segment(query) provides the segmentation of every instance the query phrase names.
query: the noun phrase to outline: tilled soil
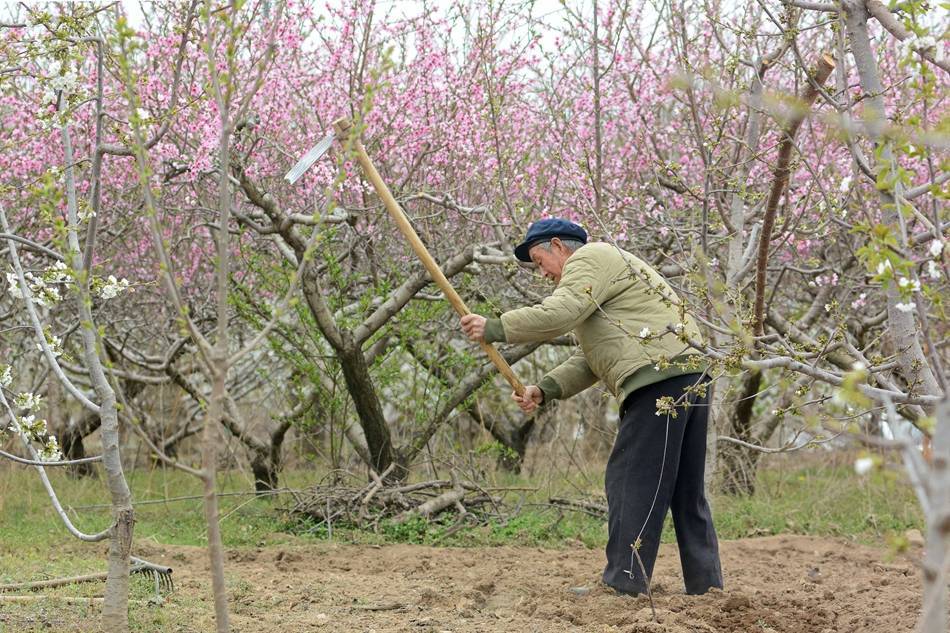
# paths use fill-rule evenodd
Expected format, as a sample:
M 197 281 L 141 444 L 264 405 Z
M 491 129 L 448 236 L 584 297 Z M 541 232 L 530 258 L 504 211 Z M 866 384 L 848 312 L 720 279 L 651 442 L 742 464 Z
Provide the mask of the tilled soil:
M 703 596 L 684 596 L 675 544 L 662 546 L 654 578 L 655 622 L 647 598 L 619 596 L 598 584 L 603 553 L 579 546 L 563 550 L 506 547 L 486 548 L 435 548 L 409 545 L 363 546 L 325 544 L 230 550 L 227 571 L 232 597 L 232 630 L 242 633 L 323 631 L 464 633 L 595 631 L 633 633 L 741 632 L 808 633 L 851 631 L 890 633 L 913 630 L 919 606 L 919 580 L 912 564 L 901 558 L 887 563 L 887 552 L 835 539 L 794 536 L 777 536 L 720 543 L 726 588 Z M 175 631 L 212 631 L 210 587 L 206 554 L 199 548 L 148 546 L 150 559 L 174 566 L 177 589 L 162 608 L 174 608 L 182 595 L 201 598 L 191 624 Z

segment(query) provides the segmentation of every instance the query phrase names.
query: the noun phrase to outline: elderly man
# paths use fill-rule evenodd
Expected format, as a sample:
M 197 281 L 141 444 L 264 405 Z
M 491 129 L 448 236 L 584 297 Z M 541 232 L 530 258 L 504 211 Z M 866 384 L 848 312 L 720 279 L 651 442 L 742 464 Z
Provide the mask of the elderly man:
M 553 293 L 539 304 L 506 312 L 498 320 L 472 314 L 461 317 L 461 329 L 473 340 L 515 343 L 546 341 L 573 330 L 580 349 L 515 399 L 526 414 L 550 400 L 569 398 L 600 380 L 621 404 L 618 434 L 606 467 L 605 484 L 608 506 L 608 540 L 603 581 L 620 593 L 645 594 L 652 573 L 667 510 L 671 509 L 687 594 L 700 594 L 723 585 L 717 539 L 704 490 L 704 472 L 708 402 L 703 357 L 681 339 L 702 340 L 699 331 L 670 286 L 658 273 L 639 258 L 608 243 L 587 243 L 587 233 L 578 225 L 559 218 L 547 218 L 533 223 L 514 253 L 520 261 L 533 262 L 545 277 L 557 284 Z

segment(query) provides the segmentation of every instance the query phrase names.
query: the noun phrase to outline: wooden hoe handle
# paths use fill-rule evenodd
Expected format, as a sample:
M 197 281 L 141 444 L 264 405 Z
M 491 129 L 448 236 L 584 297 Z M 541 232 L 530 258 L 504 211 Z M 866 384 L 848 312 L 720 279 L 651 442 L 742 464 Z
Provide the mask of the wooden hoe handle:
M 429 252 L 410 223 L 406 215 L 380 176 L 365 150 L 358 136 L 353 141 L 356 157 L 366 176 L 382 200 L 388 212 L 434 281 L 442 291 L 458 314 L 463 316 L 471 313 Z M 504 358 L 493 345 L 482 340 L 480 346 L 518 395 L 523 395 L 524 387 Z M 345 117 L 334 121 L 333 125 L 339 140 L 347 140 L 352 122 Z

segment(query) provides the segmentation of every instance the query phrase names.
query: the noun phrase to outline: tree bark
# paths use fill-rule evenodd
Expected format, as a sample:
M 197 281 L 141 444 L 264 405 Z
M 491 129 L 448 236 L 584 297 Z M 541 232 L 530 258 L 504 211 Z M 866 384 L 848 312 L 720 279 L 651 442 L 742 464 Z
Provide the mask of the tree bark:
M 754 70 L 748 94 L 748 110 L 744 137 L 735 154 L 738 189 L 732 196 L 730 202 L 730 220 L 734 233 L 729 242 L 728 257 L 725 273 L 726 288 L 740 288 L 748 270 L 745 254 L 746 250 L 754 246 L 756 232 L 753 228 L 746 244 L 746 196 L 750 166 L 753 162 L 747 158 L 757 154 L 761 136 L 762 107 L 765 75 L 788 47 L 782 47 L 760 60 Z M 705 474 L 707 493 L 719 474 L 719 460 L 718 437 L 720 430 L 726 431 L 730 425 L 729 412 L 725 397 L 731 390 L 731 377 L 723 376 L 710 385 L 711 414 L 707 432 L 707 456 Z M 734 301 L 738 301 L 739 297 L 731 300 L 727 297 L 721 308 L 726 322 L 732 321 L 737 311 Z M 719 332 L 713 332 L 712 337 L 718 347 L 725 347 L 729 342 L 728 338 Z M 712 278 L 709 287 L 714 287 Z
M 844 0 L 842 6 L 852 53 L 862 89 L 865 94 L 865 122 L 868 133 L 876 145 L 879 158 L 877 169 L 894 164 L 895 159 L 891 142 L 884 134 L 887 118 L 883 95 L 885 90 L 880 80 L 880 76 L 868 33 L 868 14 L 863 0 Z M 898 310 L 895 305 L 902 300 L 895 284 L 890 282 L 886 291 L 888 308 L 887 331 L 896 352 L 901 374 L 908 385 L 918 385 L 914 390 L 924 394 L 933 395 L 941 393 L 937 380 L 923 352 L 914 313 Z M 896 207 L 901 185 L 898 180 L 893 191 L 879 190 L 884 220 L 899 227 L 898 236 L 900 248 L 905 251 L 908 246 L 906 232 L 900 212 Z
M 287 431 L 291 425 L 289 421 L 283 421 L 274 432 L 270 434 L 270 443 L 264 450 L 252 450 L 250 464 L 254 478 L 255 490 L 260 493 L 278 489 L 282 446 Z
M 202 476 L 204 509 L 208 533 L 208 551 L 211 570 L 215 612 L 215 622 L 217 633 L 227 633 L 229 629 L 229 615 L 224 573 L 223 554 L 223 543 L 221 537 L 218 504 L 218 499 L 216 493 L 217 427 L 224 414 L 224 401 L 226 396 L 226 359 L 220 354 L 213 364 L 214 375 L 208 413 L 203 430 L 202 445 Z M 220 371 L 223 366 L 225 371 Z
M 944 633 L 947 629 L 947 597 L 946 554 L 950 546 L 950 418 L 950 405 L 946 393 L 937 408 L 937 416 L 933 445 L 933 468 L 928 474 L 931 494 L 929 512 L 925 513 L 927 528 L 926 554 L 923 564 L 923 608 L 917 629 L 918 633 Z M 854 61 L 864 95 L 866 128 L 876 147 L 877 164 L 871 167 L 877 171 L 894 168 L 896 163 L 891 140 L 884 134 L 887 118 L 880 75 L 868 32 L 868 10 L 865 0 L 842 0 L 843 16 Z M 928 395 L 941 394 L 941 389 L 921 345 L 915 314 L 895 308 L 901 298 L 895 283 L 890 283 L 887 290 L 887 331 L 892 342 L 902 376 L 913 391 Z M 901 210 L 901 182 L 897 179 L 892 190 L 879 189 L 884 220 L 898 227 L 898 247 L 906 253 L 908 238 Z
M 395 457 L 390 432 L 361 348 L 353 342 L 348 332 L 341 332 L 344 343 L 342 349 L 338 350 L 338 357 L 347 387 L 357 412 L 367 444 L 371 461 L 370 465 L 378 474 L 387 470 Z M 391 470 L 390 478 L 400 481 L 408 472 L 401 466 Z
M 474 420 L 490 433 L 495 440 L 512 451 L 514 455 L 504 454 L 499 457 L 498 464 L 502 469 L 515 474 L 520 473 L 527 448 L 528 440 L 535 425 L 535 416 L 530 417 L 519 425 L 512 423 L 507 424 L 501 419 L 497 417 L 489 417 L 483 414 L 477 405 L 473 404 L 467 408 L 467 412 Z
M 740 446 L 730 444 L 720 449 L 721 487 L 722 492 L 733 495 L 752 495 L 755 490 L 755 480 L 757 461 L 757 453 Z M 728 424 L 729 435 L 746 442 L 755 443 L 752 434 L 753 407 L 762 382 L 762 371 L 751 370 L 742 382 L 742 387 Z
M 62 451 L 65 459 L 81 459 L 85 457 L 84 438 L 100 428 L 100 419 L 98 415 L 84 412 L 78 422 L 71 419 L 63 427 L 59 434 Z M 92 463 L 82 463 L 66 466 L 66 471 L 69 475 L 79 478 L 95 475 L 96 471 Z M 55 420 L 55 415 L 50 417 Z

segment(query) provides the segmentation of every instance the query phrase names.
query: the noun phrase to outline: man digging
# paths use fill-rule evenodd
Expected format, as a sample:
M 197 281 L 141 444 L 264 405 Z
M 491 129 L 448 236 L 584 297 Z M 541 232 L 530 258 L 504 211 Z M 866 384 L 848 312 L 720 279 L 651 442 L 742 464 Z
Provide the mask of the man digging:
M 548 218 L 533 223 L 514 253 L 519 260 L 534 263 L 557 288 L 539 304 L 508 311 L 497 319 L 471 314 L 461 317 L 461 328 L 474 341 L 521 343 L 545 341 L 572 331 L 580 346 L 573 355 L 542 378 L 538 385 L 527 385 L 522 396 L 512 395 L 526 414 L 543 403 L 573 396 L 600 380 L 621 404 L 618 434 L 606 467 L 605 484 L 608 507 L 608 539 L 603 582 L 622 594 L 646 594 L 657 554 L 663 524 L 668 508 L 672 513 L 687 594 L 701 594 L 713 587 L 723 587 L 717 539 L 704 489 L 704 474 L 708 404 L 703 356 L 680 340 L 680 333 L 697 342 L 702 337 L 693 319 L 686 314 L 670 285 L 656 271 L 634 255 L 607 243 L 588 243 L 585 229 L 564 219 Z

